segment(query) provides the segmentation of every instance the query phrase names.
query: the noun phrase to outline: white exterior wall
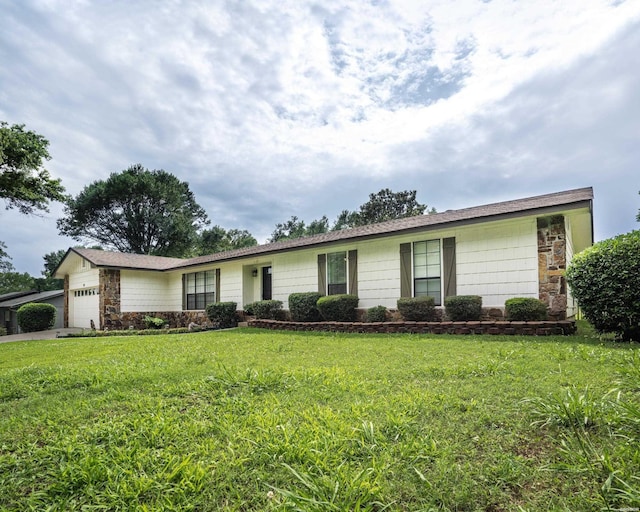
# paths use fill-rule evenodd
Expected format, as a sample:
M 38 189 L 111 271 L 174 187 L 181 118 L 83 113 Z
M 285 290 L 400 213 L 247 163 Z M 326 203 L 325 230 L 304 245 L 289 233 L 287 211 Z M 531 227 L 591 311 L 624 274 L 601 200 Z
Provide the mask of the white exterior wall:
M 99 324 L 99 297 L 98 293 L 99 285 L 99 270 L 91 267 L 90 263 L 79 256 L 75 255 L 72 261 L 72 269 L 69 275 L 69 314 L 68 316 L 69 326 L 73 327 L 90 328 L 92 320 L 96 326 Z
M 503 307 L 505 300 L 514 297 L 539 297 L 538 273 L 537 223 L 535 218 L 525 218 L 482 225 L 468 226 L 456 231 L 457 287 L 457 295 L 479 295 L 483 297 L 483 307 Z
M 120 276 L 121 312 L 149 312 L 182 311 L 182 279 L 180 274 L 168 274 L 155 272 L 122 270 Z

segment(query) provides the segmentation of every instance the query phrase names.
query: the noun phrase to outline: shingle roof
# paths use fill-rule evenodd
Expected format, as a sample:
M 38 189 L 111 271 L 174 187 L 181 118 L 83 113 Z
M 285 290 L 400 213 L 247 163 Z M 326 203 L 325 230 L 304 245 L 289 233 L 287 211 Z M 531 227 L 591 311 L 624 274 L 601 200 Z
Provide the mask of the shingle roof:
M 98 267 L 105 267 L 164 271 L 241 258 L 299 249 L 345 241 L 380 237 L 420 230 L 441 228 L 448 225 L 474 222 L 507 216 L 527 215 L 535 211 L 578 208 L 590 205 L 593 198 L 593 191 L 591 187 L 578 189 L 474 207 L 417 216 L 320 234 L 312 236 L 260 245 L 188 259 L 171 258 L 112 252 L 90 249 L 71 249 Z
M 31 293 L 17 297 L 16 297 L 0 302 L 0 307 L 12 307 L 21 305 L 32 302 L 38 302 L 64 295 L 64 290 L 53 290 L 42 292 L 32 291 Z

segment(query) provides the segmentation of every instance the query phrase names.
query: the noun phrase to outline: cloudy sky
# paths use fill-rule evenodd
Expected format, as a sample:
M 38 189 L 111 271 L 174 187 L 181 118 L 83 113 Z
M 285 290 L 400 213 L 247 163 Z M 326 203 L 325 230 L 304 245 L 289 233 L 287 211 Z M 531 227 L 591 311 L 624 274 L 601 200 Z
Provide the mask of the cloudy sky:
M 488 0 L 318 0 L 216 0 L 200 1 L 0 0 L 0 120 L 25 125 L 50 140 L 49 170 L 74 196 L 90 183 L 138 163 L 150 169 L 164 169 L 187 181 L 214 225 L 248 230 L 263 243 L 277 224 L 295 215 L 308 222 L 327 214 L 332 222 L 342 209 L 353 210 L 382 188 L 417 190 L 419 201 L 442 211 L 593 185 L 596 240 L 640 228 L 635 220 L 640 201 L 640 0 L 588 0 L 536 1 Z M 0 234 L 18 271 L 40 275 L 44 254 L 77 243 L 57 234 L 56 221 L 63 209 L 54 203 L 49 214 L 33 218 L 0 209 Z

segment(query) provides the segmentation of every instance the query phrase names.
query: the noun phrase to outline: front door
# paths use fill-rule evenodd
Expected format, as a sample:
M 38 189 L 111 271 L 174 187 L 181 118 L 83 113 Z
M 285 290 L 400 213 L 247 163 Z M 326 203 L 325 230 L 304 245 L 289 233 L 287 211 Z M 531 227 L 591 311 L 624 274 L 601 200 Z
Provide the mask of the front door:
M 272 300 L 272 269 L 271 265 L 266 267 L 262 267 L 262 300 Z

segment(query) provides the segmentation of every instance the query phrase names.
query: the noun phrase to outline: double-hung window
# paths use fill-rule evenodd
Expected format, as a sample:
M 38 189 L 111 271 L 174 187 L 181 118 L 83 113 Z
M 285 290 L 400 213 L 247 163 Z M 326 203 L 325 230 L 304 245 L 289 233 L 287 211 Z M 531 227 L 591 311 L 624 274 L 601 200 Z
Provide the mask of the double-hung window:
M 427 240 L 429 241 L 414 242 L 413 247 L 413 267 L 414 289 L 414 296 L 429 296 L 433 297 L 435 305 L 442 305 L 441 267 L 441 257 L 440 240 Z
M 327 283 L 328 287 L 327 291 L 328 295 L 343 294 L 347 294 L 347 254 L 345 250 L 341 252 L 331 253 L 327 253 Z
M 205 309 L 207 304 L 215 302 L 215 270 L 197 272 L 186 274 L 184 279 L 185 297 L 186 310 L 201 310 Z

